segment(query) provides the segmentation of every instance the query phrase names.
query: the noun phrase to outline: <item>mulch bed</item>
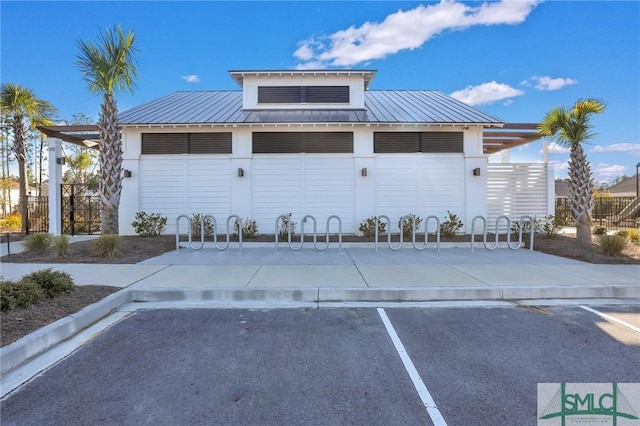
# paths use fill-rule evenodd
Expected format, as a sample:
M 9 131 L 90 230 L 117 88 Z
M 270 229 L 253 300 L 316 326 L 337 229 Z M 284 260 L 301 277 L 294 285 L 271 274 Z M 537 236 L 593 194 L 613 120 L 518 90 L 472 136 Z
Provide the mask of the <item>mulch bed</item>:
M 8 345 L 23 336 L 57 320 L 79 311 L 84 307 L 98 301 L 119 290 L 121 288 L 106 286 L 77 286 L 73 292 L 63 294 L 51 299 L 46 299 L 38 305 L 1 313 L 0 318 L 0 333 L 1 339 L 0 346 Z

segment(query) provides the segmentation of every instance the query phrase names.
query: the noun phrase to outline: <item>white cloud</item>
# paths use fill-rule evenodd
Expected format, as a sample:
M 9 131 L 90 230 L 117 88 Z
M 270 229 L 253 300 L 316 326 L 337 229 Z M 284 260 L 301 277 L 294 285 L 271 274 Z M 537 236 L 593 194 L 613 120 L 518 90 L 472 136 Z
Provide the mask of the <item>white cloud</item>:
M 578 81 L 570 78 L 554 78 L 547 76 L 534 76 L 529 79 L 522 82 L 521 85 L 525 86 L 529 86 L 534 85 L 535 89 L 542 91 L 551 91 L 558 90 L 566 86 L 576 84 Z
M 188 83 L 199 83 L 200 81 L 200 79 L 198 75 L 193 74 L 191 75 L 183 76 L 182 79 L 183 79 Z
M 328 66 L 350 66 L 372 60 L 379 59 L 406 49 L 412 50 L 420 47 L 431 38 L 447 30 L 461 30 L 478 25 L 514 25 L 523 22 L 540 0 L 529 0 L 486 2 L 477 7 L 452 0 L 442 0 L 437 4 L 426 6 L 421 5 L 408 11 L 399 11 L 388 16 L 381 22 L 366 22 L 357 28 L 353 26 L 327 36 L 313 37 L 299 43 L 294 56 L 303 62 L 311 62 L 324 68 Z M 299 68 L 310 68 L 302 63 Z
M 507 84 L 499 83 L 492 81 L 475 86 L 469 86 L 464 89 L 452 93 L 449 95 L 456 99 L 471 105 L 476 105 L 489 104 L 494 102 L 511 98 L 523 95 L 524 91 L 511 87 Z
M 624 152 L 628 153 L 633 156 L 640 156 L 640 144 L 624 143 L 617 143 L 619 144 L 603 145 L 596 145 L 589 151 L 598 153 L 607 152 Z
M 616 178 L 625 174 L 628 169 L 625 165 L 612 164 L 600 163 L 593 167 L 594 177 L 597 182 L 608 182 Z

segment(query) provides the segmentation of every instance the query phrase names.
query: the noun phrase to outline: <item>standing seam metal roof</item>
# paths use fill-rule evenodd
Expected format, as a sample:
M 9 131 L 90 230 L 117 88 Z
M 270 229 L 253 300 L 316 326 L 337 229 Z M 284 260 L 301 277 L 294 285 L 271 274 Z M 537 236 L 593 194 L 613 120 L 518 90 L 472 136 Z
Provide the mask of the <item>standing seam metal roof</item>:
M 176 92 L 122 112 L 119 116 L 120 126 L 135 125 L 238 124 L 315 123 L 334 123 L 441 124 L 505 124 L 502 120 L 481 111 L 438 91 L 418 90 L 378 90 L 365 92 L 365 109 L 290 109 L 242 110 L 242 91 Z

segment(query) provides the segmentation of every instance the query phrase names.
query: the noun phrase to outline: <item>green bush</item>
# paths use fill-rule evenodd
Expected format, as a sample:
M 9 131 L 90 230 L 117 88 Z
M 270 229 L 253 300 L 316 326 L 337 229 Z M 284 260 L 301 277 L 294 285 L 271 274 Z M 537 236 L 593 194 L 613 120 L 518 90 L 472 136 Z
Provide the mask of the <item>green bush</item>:
M 68 254 L 70 237 L 67 235 L 60 235 L 52 237 L 51 242 L 51 246 L 52 250 L 56 256 L 65 256 Z
M 412 213 L 409 214 L 404 216 L 404 224 L 401 218 L 398 222 L 398 227 L 400 231 L 400 228 L 404 237 L 411 237 L 413 233 L 414 225 L 417 233 L 423 220 L 418 216 Z
M 167 222 L 167 218 L 162 216 L 158 213 L 147 214 L 146 212 L 137 212 L 135 218 L 132 224 L 136 233 L 142 237 L 154 237 L 162 234 L 166 227 Z
M 459 219 L 457 215 L 454 214 L 447 210 L 448 217 L 441 223 L 440 228 L 440 232 L 442 237 L 446 238 L 450 238 L 456 235 L 463 226 L 463 222 Z
M 44 298 L 45 294 L 40 286 L 34 281 L 24 279 L 19 282 L 7 281 L 0 281 L 0 310 L 4 312 L 19 308 L 25 308 L 29 306 L 37 304 Z
M 371 216 L 360 223 L 359 227 L 359 231 L 366 237 L 375 237 L 375 230 L 376 218 L 375 216 Z M 378 233 L 383 235 L 386 231 L 386 222 L 378 221 Z
M 626 246 L 627 242 L 626 238 L 618 235 L 605 235 L 600 235 L 600 246 L 603 253 L 610 256 L 619 255 Z
M 199 239 L 201 238 L 201 219 L 203 215 L 197 213 L 192 216 L 191 221 L 191 228 L 192 238 Z M 204 219 L 204 224 L 205 238 L 208 236 L 213 235 L 214 231 L 214 227 L 212 219 L 209 216 Z
M 527 237 L 530 233 L 531 229 L 531 220 L 523 220 L 522 223 L 522 230 L 523 238 Z M 519 237 L 520 227 L 520 221 L 513 221 L 511 225 L 510 232 L 514 237 Z M 540 220 L 534 217 L 533 222 L 533 229 L 535 234 L 540 233 L 543 226 Z
M 59 271 L 54 271 L 50 268 L 47 269 L 35 271 L 23 277 L 21 281 L 22 283 L 33 282 L 39 286 L 47 297 L 54 297 L 60 294 L 71 292 L 74 288 L 73 280 L 67 272 Z
M 598 235 L 605 235 L 607 232 L 606 228 L 601 226 L 595 226 L 593 230 L 593 234 Z
M 121 240 L 120 235 L 106 234 L 101 236 L 93 241 L 92 246 L 97 255 L 101 257 L 112 257 L 119 253 L 117 249 L 118 249 Z
M 560 216 L 548 215 L 542 225 L 541 229 L 545 234 L 547 238 L 552 238 L 558 235 L 560 229 L 563 225 L 564 220 Z
M 242 235 L 243 239 L 255 239 L 258 234 L 258 227 L 256 221 L 248 218 L 246 218 L 242 226 Z M 234 222 L 234 236 L 238 237 L 237 236 L 239 231 L 239 221 L 237 218 Z
M 23 242 L 25 249 L 29 252 L 35 253 L 39 253 L 46 252 L 50 248 L 51 242 L 51 235 L 47 233 L 37 233 L 28 235 L 24 238 Z
M 619 230 L 614 234 L 625 238 L 629 237 L 628 236 L 628 230 L 624 229 L 620 230 Z
M 292 213 L 290 212 L 285 214 L 283 219 L 280 220 L 280 227 L 278 233 L 279 239 L 283 240 L 287 240 L 288 238 L 289 226 L 292 236 L 295 232 L 296 226 L 297 223 L 291 219 Z

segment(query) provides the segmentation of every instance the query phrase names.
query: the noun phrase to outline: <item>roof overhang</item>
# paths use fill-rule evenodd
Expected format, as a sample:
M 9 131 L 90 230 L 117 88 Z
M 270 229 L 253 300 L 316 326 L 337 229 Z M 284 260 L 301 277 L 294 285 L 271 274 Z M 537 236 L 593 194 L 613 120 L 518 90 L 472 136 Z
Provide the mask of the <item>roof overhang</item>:
M 318 76 L 363 76 L 365 84 L 364 90 L 368 90 L 370 84 L 374 78 L 377 71 L 375 70 L 321 70 L 316 70 L 229 70 L 231 77 L 242 87 L 245 76 L 268 77 Z
M 61 126 L 39 126 L 36 128 L 49 137 L 57 138 L 67 142 L 88 148 L 97 149 L 99 148 L 99 140 L 98 125 L 63 125 Z
M 493 154 L 503 150 L 512 148 L 538 140 L 542 137 L 538 132 L 536 123 L 507 123 L 502 127 L 483 131 L 483 150 L 485 154 Z
M 503 150 L 512 148 L 541 139 L 536 123 L 506 123 L 501 127 L 495 127 L 495 124 L 483 123 L 471 125 L 467 123 L 426 124 L 404 123 L 360 123 L 253 123 L 249 124 L 227 123 L 220 123 L 216 125 L 202 124 L 189 124 L 181 125 L 169 124 L 161 125 L 157 124 L 153 125 L 137 124 L 123 125 L 122 128 L 190 128 L 235 127 L 263 127 L 267 126 L 282 127 L 326 126 L 337 125 L 353 127 L 357 126 L 378 127 L 403 127 L 408 128 L 422 126 L 433 128 L 451 127 L 492 126 L 483 131 L 483 150 L 485 154 L 493 154 Z M 98 125 L 69 125 L 67 126 L 39 126 L 38 129 L 48 136 L 88 148 L 98 149 L 99 145 Z

